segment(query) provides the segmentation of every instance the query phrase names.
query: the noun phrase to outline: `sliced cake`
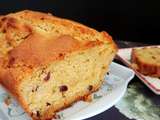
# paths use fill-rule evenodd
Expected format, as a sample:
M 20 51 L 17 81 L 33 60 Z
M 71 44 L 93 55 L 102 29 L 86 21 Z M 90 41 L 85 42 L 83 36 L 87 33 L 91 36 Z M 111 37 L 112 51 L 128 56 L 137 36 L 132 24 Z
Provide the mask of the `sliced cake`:
M 47 14 L 43 13 L 25 10 L 17 13 L 13 13 L 0 17 L 0 82 L 18 101 L 27 113 L 31 116 L 33 120 L 48 120 L 53 118 L 56 112 L 69 106 L 78 100 L 82 100 L 93 92 L 98 90 L 103 82 L 104 76 L 108 69 L 109 65 L 113 59 L 117 51 L 117 48 L 111 37 L 105 32 L 99 32 L 91 28 L 89 28 L 81 24 L 68 20 L 52 16 L 51 14 Z
M 142 48 L 136 48 L 132 50 L 131 60 L 133 68 L 134 68 L 140 72 L 141 73 L 145 75 L 153 76 L 156 77 L 160 77 L 160 48 L 158 47 L 146 47 Z

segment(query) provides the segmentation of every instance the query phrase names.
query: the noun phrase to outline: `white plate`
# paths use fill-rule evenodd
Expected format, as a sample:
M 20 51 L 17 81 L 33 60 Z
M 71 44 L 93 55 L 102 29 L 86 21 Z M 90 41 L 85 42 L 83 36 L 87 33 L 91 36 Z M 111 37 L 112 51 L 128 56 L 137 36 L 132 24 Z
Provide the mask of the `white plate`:
M 158 95 L 160 95 L 160 79 L 155 77 L 146 76 L 142 74 L 135 70 L 134 69 L 135 73 L 140 80 L 142 80 L 142 82 L 148 86 L 152 91 Z M 130 61 L 132 48 L 125 48 L 123 49 L 119 49 L 118 54 L 117 52 L 117 57 L 125 64 L 130 67 L 131 67 L 131 63 Z M 149 47 L 160 47 L 160 46 L 146 46 Z M 138 48 L 143 48 L 141 47 L 135 47 Z
M 80 101 L 76 103 L 72 106 L 56 114 L 57 119 L 70 120 L 79 120 L 91 117 L 100 113 L 108 109 L 118 102 L 120 99 L 124 94 L 127 88 L 127 86 L 130 80 L 134 77 L 134 73 L 133 70 L 130 69 L 120 65 L 116 63 L 112 63 L 110 66 L 110 74 L 105 76 L 105 81 L 100 90 L 92 94 L 93 99 L 92 102 L 86 102 Z M 24 111 L 23 113 L 23 111 L 17 102 L 11 97 L 11 103 L 8 105 L 7 106 L 5 100 L 8 95 L 8 94 L 1 86 L 0 88 L 0 120 L 30 120 L 30 119 Z

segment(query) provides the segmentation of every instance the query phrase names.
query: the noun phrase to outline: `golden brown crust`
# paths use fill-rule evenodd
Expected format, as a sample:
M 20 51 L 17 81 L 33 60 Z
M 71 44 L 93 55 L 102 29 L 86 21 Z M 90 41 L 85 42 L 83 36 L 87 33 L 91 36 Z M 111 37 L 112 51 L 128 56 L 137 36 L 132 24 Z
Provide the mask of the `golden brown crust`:
M 52 61 L 63 59 L 65 55 L 71 52 L 84 49 L 88 49 L 90 47 L 94 47 L 94 46 L 102 44 L 102 42 L 98 41 L 94 41 L 88 42 L 85 44 L 80 43 L 79 41 L 75 39 L 68 35 L 62 35 L 55 39 L 53 37 L 52 39 L 44 38 L 43 36 L 39 35 L 32 35 L 29 37 L 23 42 L 18 46 L 10 51 L 8 57 L 9 55 L 9 61 L 13 59 L 14 59 L 14 62 L 10 63 L 9 66 L 12 66 L 23 63 L 25 65 L 27 65 L 31 67 L 35 67 L 43 65 Z
M 145 75 L 153 76 L 156 77 L 160 77 L 160 66 L 157 64 L 153 63 L 149 62 L 152 60 L 150 59 L 142 60 L 142 56 L 141 56 L 137 54 L 137 50 L 140 51 L 140 49 L 135 49 L 137 48 L 133 49 L 132 50 L 131 57 L 132 67 L 141 73 Z M 157 57 L 160 55 L 156 54 L 158 55 L 153 57 Z M 146 54 L 144 53 L 143 53 L 144 55 Z M 145 48 L 140 48 L 143 49 Z M 151 47 L 150 49 L 152 49 Z M 145 52 L 144 50 L 143 52 Z
M 77 30 L 77 29 L 81 31 L 82 35 L 84 33 L 92 34 L 93 35 L 97 34 L 97 31 L 94 29 L 88 27 L 84 25 L 74 21 L 63 18 L 61 18 L 54 16 L 50 13 L 47 14 L 45 13 L 35 11 L 26 10 L 22 11 L 12 14 L 7 15 L 10 16 L 15 17 L 15 16 L 20 18 L 27 19 L 25 18 L 35 21 L 33 22 L 37 22 L 42 21 L 51 23 L 60 24 L 69 28 L 71 27 L 72 28 L 76 30 Z
M 104 40 L 108 41 L 109 43 L 113 45 L 113 49 L 117 52 L 118 51 L 118 47 L 114 42 L 112 38 L 106 31 L 103 31 L 101 32 L 104 38 Z
M 13 33 L 22 33 L 26 34 L 22 37 L 26 38 L 25 37 L 27 38 L 32 32 L 32 28 L 30 26 L 19 21 L 15 18 L 8 16 L 3 16 L 5 17 L 1 17 L 0 20 L 0 24 L 1 24 L 0 28 L 0 32 L 4 33 L 5 35 L 6 33 L 5 39 L 9 45 L 14 46 L 16 46 L 15 37 L 14 39 L 15 35 L 14 37 Z

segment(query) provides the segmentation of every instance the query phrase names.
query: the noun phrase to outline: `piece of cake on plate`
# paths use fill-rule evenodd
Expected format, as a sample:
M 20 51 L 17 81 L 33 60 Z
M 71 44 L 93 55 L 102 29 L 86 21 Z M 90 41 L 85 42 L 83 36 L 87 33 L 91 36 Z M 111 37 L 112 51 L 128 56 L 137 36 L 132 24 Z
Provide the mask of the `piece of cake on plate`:
M 141 73 L 145 75 L 153 76 L 156 77 L 160 77 L 160 48 L 158 47 L 145 47 L 141 48 L 135 48 L 132 50 L 131 57 L 132 67 Z

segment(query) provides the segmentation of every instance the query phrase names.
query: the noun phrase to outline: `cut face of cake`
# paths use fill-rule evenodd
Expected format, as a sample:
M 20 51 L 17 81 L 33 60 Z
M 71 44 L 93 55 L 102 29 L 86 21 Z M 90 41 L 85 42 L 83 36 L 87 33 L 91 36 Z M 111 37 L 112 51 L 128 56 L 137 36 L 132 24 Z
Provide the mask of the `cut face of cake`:
M 133 68 L 134 68 L 141 73 L 145 75 L 147 75 L 155 77 L 160 77 L 160 47 L 144 47 L 142 48 L 135 48 L 132 50 L 131 59 L 132 64 Z
M 15 13 L 0 17 L 0 81 L 3 86 L 16 98 L 27 113 L 31 116 L 33 120 L 45 120 L 52 119 L 56 112 L 69 106 L 78 100 L 82 100 L 93 92 L 98 90 L 103 82 L 104 76 L 107 71 L 108 73 L 108 68 L 116 53 L 117 48 L 111 37 L 105 32 L 98 32 L 95 30 L 87 27 L 78 23 L 68 20 L 55 17 L 51 15 L 38 12 L 28 11 L 23 11 L 21 12 Z

